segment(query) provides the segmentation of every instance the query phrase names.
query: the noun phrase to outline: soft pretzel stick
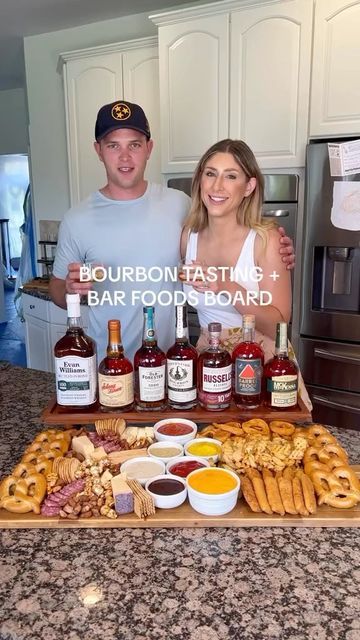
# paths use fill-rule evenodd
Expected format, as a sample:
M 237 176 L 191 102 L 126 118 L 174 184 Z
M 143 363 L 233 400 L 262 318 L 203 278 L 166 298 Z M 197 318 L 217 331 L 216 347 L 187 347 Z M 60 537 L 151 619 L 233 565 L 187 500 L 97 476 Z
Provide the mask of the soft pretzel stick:
M 246 475 L 241 478 L 241 487 L 244 498 L 250 508 L 254 512 L 261 512 L 262 510 L 259 504 L 251 481 Z
M 300 470 L 297 472 L 297 476 L 300 478 L 301 486 L 303 494 L 305 506 L 311 515 L 312 514 L 316 513 L 317 505 L 315 493 L 314 486 L 310 478 Z
M 267 498 L 265 487 L 263 479 L 261 475 L 258 470 L 252 469 L 247 469 L 247 475 L 251 480 L 257 500 L 262 511 L 270 515 L 273 513 Z
M 280 494 L 285 511 L 290 514 L 295 515 L 297 514 L 297 510 L 296 510 L 293 497 L 292 480 L 280 474 L 277 474 L 277 480 Z
M 293 494 L 295 507 L 297 511 L 297 513 L 303 516 L 308 516 L 309 512 L 306 507 L 305 504 L 302 489 L 301 482 L 299 478 L 295 476 L 292 481 Z
M 281 498 L 277 481 L 272 474 L 268 469 L 263 469 L 262 473 L 267 495 L 270 506 L 273 511 L 278 514 L 284 516 L 285 514 L 285 510 Z

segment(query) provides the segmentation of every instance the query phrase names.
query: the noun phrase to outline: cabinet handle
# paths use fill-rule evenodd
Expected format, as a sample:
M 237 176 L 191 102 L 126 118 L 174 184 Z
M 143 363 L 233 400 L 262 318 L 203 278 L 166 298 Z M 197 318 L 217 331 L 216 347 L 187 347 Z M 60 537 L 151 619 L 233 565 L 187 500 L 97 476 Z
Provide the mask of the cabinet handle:
M 316 348 L 314 350 L 314 356 L 320 358 L 328 360 L 333 360 L 343 362 L 343 363 L 359 365 L 360 363 L 360 359 L 355 356 L 351 356 L 345 355 L 339 353 L 328 351 L 322 349 Z
M 310 397 L 315 403 L 326 406 L 326 407 L 338 409 L 345 410 L 352 412 L 356 414 L 360 414 L 360 408 L 352 405 L 344 404 L 335 402 L 323 397 L 314 394 Z
M 30 309 L 35 309 L 35 305 L 30 304 L 30 308 L 29 306 Z

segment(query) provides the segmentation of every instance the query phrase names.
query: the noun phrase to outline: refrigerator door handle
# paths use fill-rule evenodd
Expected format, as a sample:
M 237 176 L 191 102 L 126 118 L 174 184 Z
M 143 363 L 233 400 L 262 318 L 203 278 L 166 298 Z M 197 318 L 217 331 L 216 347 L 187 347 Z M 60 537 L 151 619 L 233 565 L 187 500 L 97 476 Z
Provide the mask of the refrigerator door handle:
M 275 209 L 277 210 L 269 210 L 262 213 L 262 217 L 288 217 L 290 214 L 289 210 L 279 209 Z
M 312 394 L 312 401 L 319 404 L 330 408 L 334 408 L 349 411 L 360 415 L 360 408 L 351 405 L 334 402 L 324 397 Z
M 355 356 L 350 356 L 341 354 L 336 352 L 326 351 L 319 348 L 314 348 L 314 357 L 322 358 L 327 360 L 331 360 L 340 361 L 344 363 L 351 364 L 360 365 L 360 359 Z

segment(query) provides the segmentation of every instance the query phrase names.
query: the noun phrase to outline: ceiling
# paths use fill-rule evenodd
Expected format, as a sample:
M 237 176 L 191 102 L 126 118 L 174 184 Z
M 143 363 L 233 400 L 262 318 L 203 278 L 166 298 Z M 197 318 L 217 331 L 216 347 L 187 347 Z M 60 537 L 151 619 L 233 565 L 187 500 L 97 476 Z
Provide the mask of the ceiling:
M 0 0 L 0 90 L 17 88 L 25 86 L 24 71 L 23 42 L 24 37 L 78 26 L 91 23 L 144 12 L 153 13 L 166 8 L 186 4 L 201 3 L 195 0 L 121 0 Z

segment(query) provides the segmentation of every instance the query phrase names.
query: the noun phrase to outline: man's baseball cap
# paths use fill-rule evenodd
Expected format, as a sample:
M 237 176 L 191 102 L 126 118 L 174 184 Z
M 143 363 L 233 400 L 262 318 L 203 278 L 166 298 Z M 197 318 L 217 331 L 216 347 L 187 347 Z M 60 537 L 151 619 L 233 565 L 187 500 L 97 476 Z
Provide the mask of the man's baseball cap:
M 142 133 L 150 140 L 151 135 L 148 121 L 142 108 L 137 104 L 125 101 L 118 101 L 105 105 L 98 111 L 95 127 L 95 139 L 99 142 L 105 135 L 111 131 L 122 128 L 126 128 L 133 129 Z

